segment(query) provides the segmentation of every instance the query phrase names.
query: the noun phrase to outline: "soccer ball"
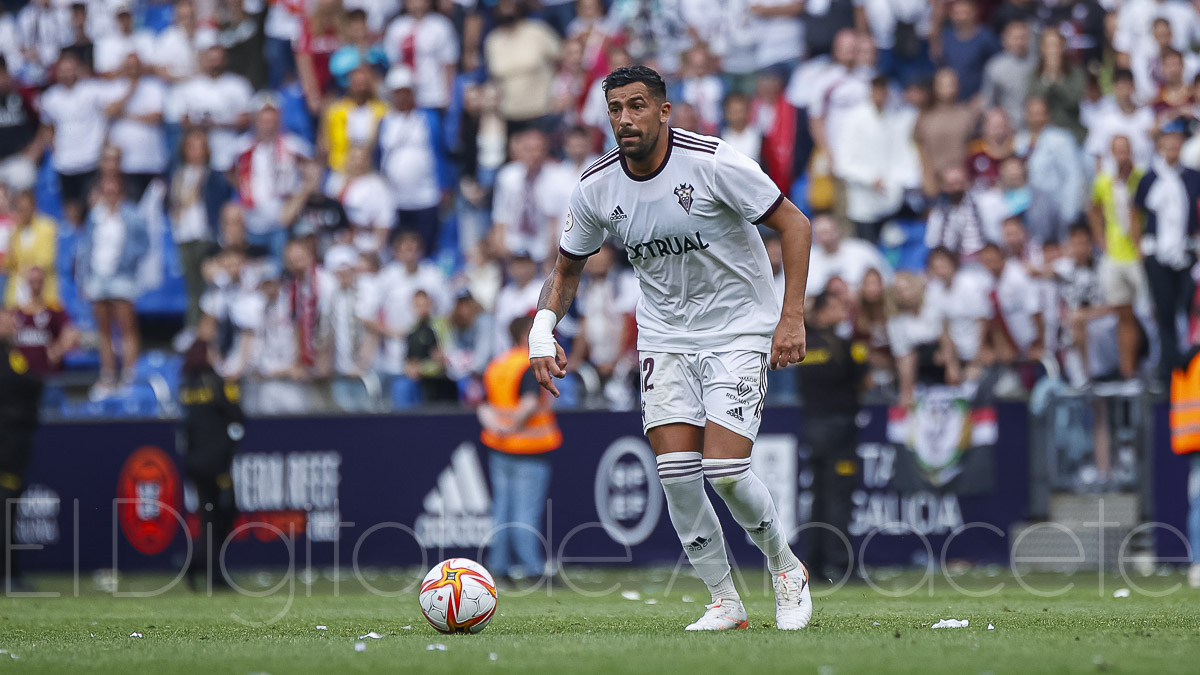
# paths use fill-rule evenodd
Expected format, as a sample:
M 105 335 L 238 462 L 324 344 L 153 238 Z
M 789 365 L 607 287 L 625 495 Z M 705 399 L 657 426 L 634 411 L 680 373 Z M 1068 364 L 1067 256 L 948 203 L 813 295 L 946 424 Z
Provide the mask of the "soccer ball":
M 479 633 L 487 626 L 495 612 L 497 601 L 496 583 L 489 572 L 480 564 L 465 558 L 451 558 L 440 563 L 430 570 L 421 584 L 419 600 L 422 613 L 429 623 L 438 631 L 444 633 Z

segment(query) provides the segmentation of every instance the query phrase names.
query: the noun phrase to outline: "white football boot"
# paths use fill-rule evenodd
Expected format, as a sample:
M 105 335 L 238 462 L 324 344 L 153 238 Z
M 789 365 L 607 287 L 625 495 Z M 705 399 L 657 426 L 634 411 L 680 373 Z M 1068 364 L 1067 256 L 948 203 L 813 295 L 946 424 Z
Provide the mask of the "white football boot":
M 723 599 L 707 606 L 705 614 L 699 619 L 684 629 L 688 631 L 707 631 L 741 629 L 748 628 L 747 613 L 740 600 L 730 599 Z
M 798 630 L 806 627 L 811 619 L 813 610 L 809 586 L 809 575 L 806 567 L 801 563 L 797 568 L 789 572 L 772 576 L 777 608 L 777 628 L 781 630 Z

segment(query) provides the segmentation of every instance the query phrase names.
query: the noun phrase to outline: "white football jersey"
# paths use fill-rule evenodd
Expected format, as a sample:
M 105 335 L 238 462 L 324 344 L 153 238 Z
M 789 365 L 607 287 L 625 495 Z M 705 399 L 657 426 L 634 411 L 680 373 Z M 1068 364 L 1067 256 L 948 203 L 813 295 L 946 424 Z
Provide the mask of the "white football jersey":
M 717 138 L 669 128 L 670 142 L 662 165 L 647 177 L 630 174 L 618 149 L 609 152 L 584 171 L 572 195 L 560 243 L 561 253 L 577 260 L 595 253 L 609 233 L 623 241 L 643 292 L 636 311 L 639 350 L 674 353 L 745 350 L 769 352 L 772 335 L 780 317 L 780 305 L 765 247 L 753 223 L 763 222 L 783 202 L 783 195 L 758 165 Z

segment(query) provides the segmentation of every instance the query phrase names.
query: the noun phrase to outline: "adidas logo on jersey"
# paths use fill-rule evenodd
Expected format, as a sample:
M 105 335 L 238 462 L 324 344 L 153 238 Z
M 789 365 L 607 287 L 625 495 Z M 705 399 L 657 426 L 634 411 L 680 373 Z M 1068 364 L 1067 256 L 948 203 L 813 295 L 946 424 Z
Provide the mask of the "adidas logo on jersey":
M 616 222 L 627 219 L 627 216 L 624 212 L 622 208 L 618 205 L 612 212 L 610 215 L 610 221 L 615 223 Z
M 744 422 L 743 409 L 740 405 L 739 407 L 732 408 L 726 411 L 726 414 L 732 418 L 740 422 Z
M 450 464 L 438 475 L 437 484 L 423 500 L 424 513 L 417 517 L 414 528 L 422 544 L 427 548 L 456 547 L 477 547 L 483 545 L 488 532 L 492 529 L 490 495 L 484 472 L 473 443 L 462 443 L 451 455 Z

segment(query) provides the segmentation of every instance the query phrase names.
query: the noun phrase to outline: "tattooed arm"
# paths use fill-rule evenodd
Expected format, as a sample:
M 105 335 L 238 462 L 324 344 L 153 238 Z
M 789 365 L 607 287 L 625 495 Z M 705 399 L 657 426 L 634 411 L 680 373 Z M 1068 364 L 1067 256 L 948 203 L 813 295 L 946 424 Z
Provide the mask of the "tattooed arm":
M 530 333 L 530 357 L 531 367 L 539 384 L 557 398 L 560 394 L 552 379 L 565 377 L 566 356 L 564 351 L 553 338 L 553 331 L 556 324 L 566 313 L 575 297 L 586 259 L 573 259 L 559 253 L 555 266 L 544 284 L 538 303 L 538 312 Z

